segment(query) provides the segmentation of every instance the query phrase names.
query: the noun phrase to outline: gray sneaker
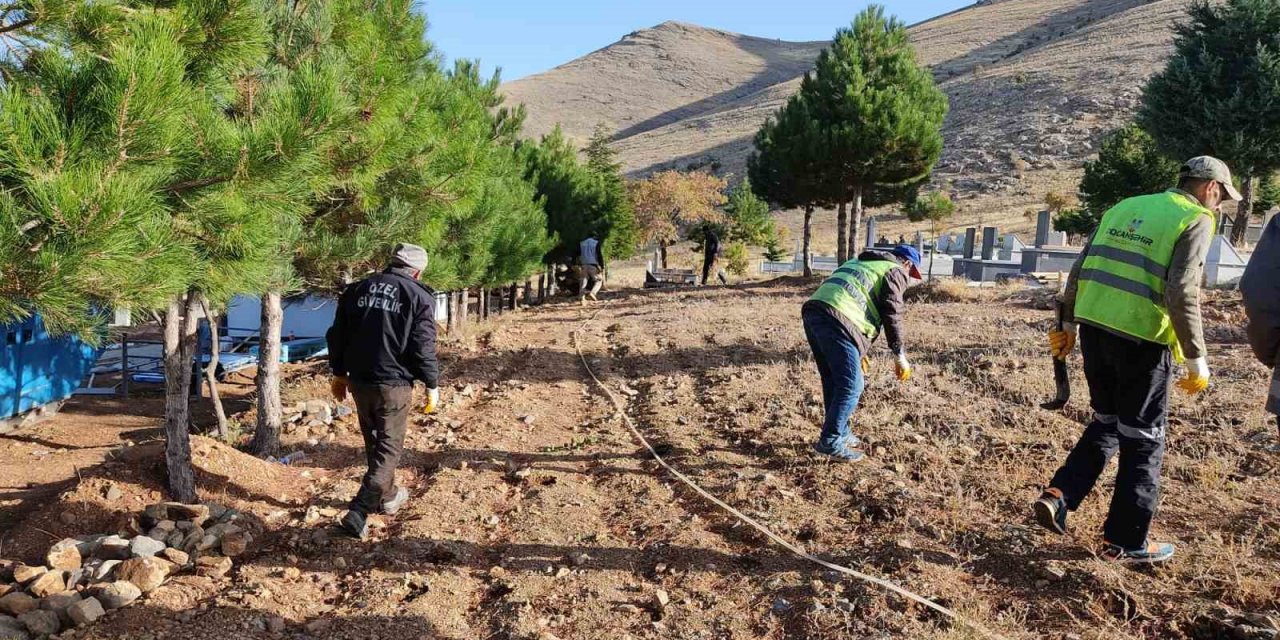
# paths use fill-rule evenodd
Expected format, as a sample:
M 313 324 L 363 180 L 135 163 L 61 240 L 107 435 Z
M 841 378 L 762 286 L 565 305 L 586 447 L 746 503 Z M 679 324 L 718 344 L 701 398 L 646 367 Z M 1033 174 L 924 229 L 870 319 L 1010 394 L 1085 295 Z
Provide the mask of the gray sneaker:
M 358 539 L 363 540 L 367 537 L 368 531 L 368 525 L 366 517 L 364 514 L 354 510 L 350 510 L 342 518 L 340 525 L 344 532 Z
M 382 508 L 383 513 L 387 515 L 395 515 L 403 506 L 407 501 L 409 497 L 409 493 L 405 487 L 398 487 L 395 494 L 390 500 L 383 501 Z

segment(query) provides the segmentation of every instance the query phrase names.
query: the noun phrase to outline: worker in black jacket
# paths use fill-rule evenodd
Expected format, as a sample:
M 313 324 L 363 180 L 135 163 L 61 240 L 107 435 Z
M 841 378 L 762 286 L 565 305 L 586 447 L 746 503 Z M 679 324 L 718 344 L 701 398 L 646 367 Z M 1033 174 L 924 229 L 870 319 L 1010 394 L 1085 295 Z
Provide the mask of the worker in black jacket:
M 439 399 L 434 292 L 418 280 L 428 261 L 424 248 L 415 245 L 399 244 L 386 270 L 348 286 L 340 298 L 333 325 L 326 334 L 332 371 L 331 392 L 340 403 L 350 392 L 354 399 L 360 427 L 364 437 L 368 467 L 359 490 L 342 521 L 344 530 L 361 539 L 367 534 L 367 515 L 375 511 L 394 515 L 408 499 L 408 490 L 395 486 L 395 471 L 402 453 L 415 380 L 427 386 L 426 413 L 434 412 Z

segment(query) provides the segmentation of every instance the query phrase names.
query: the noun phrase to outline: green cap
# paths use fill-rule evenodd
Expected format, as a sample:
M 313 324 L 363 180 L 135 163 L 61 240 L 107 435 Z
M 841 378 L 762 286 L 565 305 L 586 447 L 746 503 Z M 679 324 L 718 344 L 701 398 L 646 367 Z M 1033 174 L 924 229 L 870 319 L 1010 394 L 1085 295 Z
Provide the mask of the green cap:
M 1229 168 L 1222 160 L 1209 156 L 1199 156 L 1189 159 L 1180 169 L 1179 178 L 1211 179 L 1220 183 L 1229 199 L 1236 201 L 1242 200 L 1242 196 L 1234 186 Z

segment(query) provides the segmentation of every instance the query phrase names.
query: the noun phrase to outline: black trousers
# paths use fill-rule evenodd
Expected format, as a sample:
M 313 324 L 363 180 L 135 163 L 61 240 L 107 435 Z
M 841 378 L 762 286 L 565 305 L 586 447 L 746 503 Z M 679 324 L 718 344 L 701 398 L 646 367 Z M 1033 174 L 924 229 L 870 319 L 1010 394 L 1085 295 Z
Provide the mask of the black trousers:
M 1080 343 L 1095 417 L 1052 480 L 1052 486 L 1062 491 L 1067 507 L 1074 511 L 1092 490 L 1111 457 L 1119 452 L 1119 468 L 1103 535 L 1108 542 L 1127 548 L 1139 548 L 1146 544 L 1148 532 L 1159 501 L 1161 468 L 1165 451 L 1170 378 L 1172 374 L 1172 354 L 1166 346 L 1148 342 L 1136 342 L 1088 325 L 1080 325 Z
M 394 497 L 396 489 L 394 475 L 402 454 L 413 390 L 412 386 L 367 385 L 352 383 L 350 390 L 355 401 L 358 420 L 364 440 L 368 469 L 357 494 L 348 509 L 366 514 L 382 511 L 383 502 Z

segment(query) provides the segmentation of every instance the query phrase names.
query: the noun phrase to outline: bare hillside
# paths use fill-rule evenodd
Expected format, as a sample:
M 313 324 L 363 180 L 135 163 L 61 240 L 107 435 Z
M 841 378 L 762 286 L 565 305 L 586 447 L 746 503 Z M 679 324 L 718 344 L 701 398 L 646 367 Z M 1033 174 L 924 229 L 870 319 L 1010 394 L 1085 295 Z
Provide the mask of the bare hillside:
M 968 207 L 998 205 L 1022 215 L 1021 203 L 1032 206 L 1048 188 L 1069 187 L 1103 134 L 1130 118 L 1144 80 L 1161 66 L 1169 51 L 1174 21 L 1182 14 L 1185 0 L 1002 0 L 983 2 L 911 27 L 921 61 L 930 66 L 952 102 L 944 133 L 948 145 L 935 180 L 969 201 Z M 720 173 L 741 174 L 755 129 L 797 89 L 799 79 L 825 43 L 790 43 L 743 36 L 677 23 L 669 23 L 628 35 L 622 41 L 540 75 L 512 82 L 505 87 L 510 102 L 527 104 L 530 114 L 528 134 L 541 135 L 560 122 L 569 135 L 584 139 L 598 121 L 617 129 L 615 145 L 627 171 L 636 176 L 668 167 L 706 167 Z

